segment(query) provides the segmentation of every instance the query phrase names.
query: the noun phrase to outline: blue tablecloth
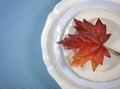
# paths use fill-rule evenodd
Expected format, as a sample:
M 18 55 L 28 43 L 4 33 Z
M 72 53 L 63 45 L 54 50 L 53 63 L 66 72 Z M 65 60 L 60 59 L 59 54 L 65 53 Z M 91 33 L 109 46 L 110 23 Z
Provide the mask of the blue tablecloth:
M 48 73 L 46 68 L 43 62 L 41 50 L 40 41 L 40 36 L 49 13 L 60 0 L 0 0 L 0 89 L 48 89 L 60 89 L 60 88 Z

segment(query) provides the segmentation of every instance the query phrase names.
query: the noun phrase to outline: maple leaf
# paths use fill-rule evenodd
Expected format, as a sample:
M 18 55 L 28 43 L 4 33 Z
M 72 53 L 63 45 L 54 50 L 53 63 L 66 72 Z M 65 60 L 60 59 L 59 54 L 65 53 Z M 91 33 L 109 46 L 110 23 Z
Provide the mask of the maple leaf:
M 73 57 L 73 59 L 70 65 L 71 66 L 75 66 L 75 67 L 79 66 L 83 67 L 84 66 L 86 62 L 91 61 L 93 71 L 95 71 L 99 64 L 101 64 L 102 66 L 103 62 L 104 56 L 111 57 L 109 52 L 105 47 L 103 44 L 108 40 L 111 35 L 112 34 L 106 34 L 106 25 L 102 23 L 100 19 L 98 18 L 96 23 L 95 25 L 91 23 L 84 19 L 83 18 L 83 22 L 80 21 L 76 19 L 74 19 L 75 24 L 74 29 L 75 27 L 76 31 L 74 34 L 67 34 L 69 35 L 62 40 L 57 43 L 61 44 L 66 47 L 67 50 L 77 50 Z

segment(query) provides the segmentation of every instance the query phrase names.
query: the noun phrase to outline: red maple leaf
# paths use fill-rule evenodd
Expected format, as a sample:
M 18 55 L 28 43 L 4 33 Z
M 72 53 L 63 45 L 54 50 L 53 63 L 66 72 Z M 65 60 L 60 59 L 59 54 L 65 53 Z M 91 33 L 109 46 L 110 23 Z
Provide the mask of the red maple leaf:
M 76 19 L 74 19 L 74 21 L 76 25 L 74 27 L 76 30 L 77 31 L 73 34 L 68 34 L 68 36 L 62 40 L 57 43 L 61 44 L 67 48 L 67 50 L 75 50 L 77 49 L 76 53 L 74 54 L 73 59 L 70 65 L 75 67 L 79 66 L 83 67 L 87 61 L 88 63 L 89 59 L 91 62 L 93 71 L 95 71 L 99 64 L 101 64 L 102 66 L 103 62 L 104 56 L 111 57 L 110 54 L 103 44 L 108 40 L 111 35 L 112 34 L 106 34 L 106 25 L 102 23 L 100 19 L 98 17 L 98 19 L 95 25 L 89 22 L 84 19 L 83 22 L 80 21 Z

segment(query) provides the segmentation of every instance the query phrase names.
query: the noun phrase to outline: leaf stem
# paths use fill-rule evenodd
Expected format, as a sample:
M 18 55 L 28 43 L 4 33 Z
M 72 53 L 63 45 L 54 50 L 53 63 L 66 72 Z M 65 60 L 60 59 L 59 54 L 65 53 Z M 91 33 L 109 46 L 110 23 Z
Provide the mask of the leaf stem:
M 120 56 L 120 52 L 117 51 L 108 47 L 106 47 L 110 52 L 118 56 Z

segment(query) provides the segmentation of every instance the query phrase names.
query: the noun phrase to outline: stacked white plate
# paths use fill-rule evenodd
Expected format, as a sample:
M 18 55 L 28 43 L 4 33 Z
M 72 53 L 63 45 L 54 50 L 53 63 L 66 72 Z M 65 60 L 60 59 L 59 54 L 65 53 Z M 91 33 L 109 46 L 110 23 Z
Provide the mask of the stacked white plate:
M 76 19 L 82 20 L 83 18 L 94 23 L 95 23 L 96 19 L 99 18 L 108 26 L 108 33 L 112 33 L 112 35 L 110 39 L 105 45 L 119 52 L 120 52 L 120 46 L 119 48 L 120 43 L 119 39 L 120 33 L 120 1 L 118 0 L 69 0 L 64 0 L 59 3 L 58 3 L 54 9 L 49 15 L 43 31 L 41 40 L 42 50 L 44 62 L 46 65 L 49 73 L 56 81 L 60 86 L 63 89 L 120 89 L 120 59 L 118 55 L 117 58 L 114 54 L 110 54 L 113 56 L 112 57 L 109 61 L 106 57 L 103 66 L 99 66 L 97 70 L 94 72 L 91 71 L 93 70 L 89 67 L 90 63 L 87 63 L 83 69 L 78 67 L 76 68 L 72 68 L 68 65 L 71 60 L 72 56 L 70 51 L 67 51 L 62 48 L 63 47 L 56 43 L 64 38 L 66 34 L 71 33 L 73 33 L 71 31 L 73 24 L 73 18 L 78 18 Z

